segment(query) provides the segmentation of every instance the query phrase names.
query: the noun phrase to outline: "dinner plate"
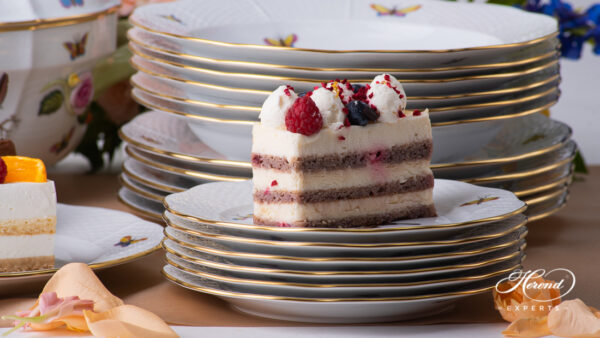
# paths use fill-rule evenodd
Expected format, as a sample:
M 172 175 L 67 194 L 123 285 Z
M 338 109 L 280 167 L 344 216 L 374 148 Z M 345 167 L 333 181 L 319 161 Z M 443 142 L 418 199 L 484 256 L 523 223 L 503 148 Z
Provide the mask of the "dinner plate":
M 428 316 L 448 310 L 450 305 L 457 299 L 491 290 L 495 282 L 491 281 L 477 282 L 461 289 L 447 290 L 443 293 L 419 296 L 384 298 L 363 297 L 354 299 L 318 299 L 303 297 L 284 297 L 272 295 L 259 295 L 219 289 L 216 283 L 212 283 L 203 278 L 188 274 L 169 265 L 165 265 L 162 271 L 163 275 L 172 282 L 188 289 L 210 294 L 217 296 L 230 303 L 239 310 L 249 314 L 283 320 L 324 323 L 366 323 L 396 321 Z
M 552 196 L 537 204 L 532 206 L 528 216 L 529 221 L 535 224 L 542 224 L 542 222 L 535 222 L 539 220 L 550 216 L 559 211 L 565 206 L 568 200 L 569 196 L 569 190 L 561 190 L 560 194 Z
M 308 67 L 272 64 L 267 59 L 262 62 L 249 62 L 208 57 L 176 51 L 178 47 L 173 45 L 162 35 L 135 26 L 127 32 L 127 37 L 130 42 L 129 46 L 133 53 L 148 60 L 164 61 L 172 65 L 199 68 L 216 71 L 235 73 L 257 73 L 274 76 L 323 79 L 342 78 L 369 78 L 383 72 L 402 78 L 413 78 L 417 75 L 423 75 L 429 78 L 440 78 L 464 75 L 475 75 L 533 63 L 542 59 L 550 57 L 558 50 L 558 39 L 546 39 L 523 51 L 523 54 L 511 61 L 494 63 L 487 60 L 483 64 L 459 66 L 450 66 L 438 65 L 434 67 L 420 68 L 414 68 L 414 65 L 405 65 L 405 68 L 378 68 L 360 68 Z
M 384 257 L 297 257 L 274 254 L 255 254 L 217 249 L 206 246 L 190 244 L 195 238 L 184 233 L 178 233 L 167 226 L 165 230 L 168 246 L 176 245 L 188 251 L 190 256 L 214 262 L 238 266 L 242 268 L 263 268 L 280 270 L 298 274 L 325 275 L 343 275 L 354 276 L 358 274 L 362 275 L 395 276 L 402 273 L 406 276 L 423 276 L 436 275 L 444 270 L 458 271 L 488 265 L 496 261 L 499 255 L 487 260 L 486 255 L 495 255 L 498 250 L 514 246 L 525 238 L 528 230 L 524 227 L 504 236 L 494 239 L 450 247 L 446 247 L 442 250 L 435 250 L 429 249 L 413 252 L 404 256 Z
M 312 90 L 315 84 L 337 78 L 348 78 L 348 74 L 344 72 L 336 76 L 322 78 L 278 76 L 274 75 L 252 76 L 252 74 L 263 72 L 259 69 L 246 73 L 217 71 L 211 71 L 198 67 L 193 61 L 175 56 L 158 52 L 132 40 L 128 45 L 134 54 L 131 60 L 134 68 L 157 77 L 168 78 L 185 82 L 213 90 L 212 93 L 225 92 L 229 95 L 237 94 L 247 98 L 268 94 L 279 84 L 293 83 L 296 90 L 303 91 Z M 420 97 L 432 99 L 436 97 L 480 95 L 488 91 L 499 90 L 505 90 L 526 85 L 537 82 L 559 73 L 556 56 L 542 54 L 544 57 L 527 65 L 516 65 L 500 69 L 494 69 L 479 75 L 455 75 L 443 78 L 431 78 L 427 79 L 420 77 L 408 79 L 401 77 L 404 87 L 411 97 L 416 99 Z M 360 79 L 354 78 L 353 82 L 371 82 L 372 76 Z M 379 74 L 386 70 L 379 70 Z
M 214 257 L 203 258 L 198 252 L 180 245 L 166 238 L 163 242 L 163 247 L 167 253 L 189 263 L 192 270 L 236 278 L 270 281 L 280 281 L 294 283 L 329 284 L 401 284 L 427 282 L 433 282 L 451 279 L 463 279 L 468 276 L 462 271 L 456 271 L 452 272 L 444 271 L 444 267 L 449 267 L 459 265 L 465 260 L 464 256 L 430 258 L 428 262 L 422 263 L 427 260 L 421 259 L 421 263 L 407 261 L 403 270 L 399 270 L 396 274 L 390 273 L 367 273 L 363 271 L 340 273 L 336 271 L 329 273 L 324 271 L 318 272 L 242 266 L 234 264 L 225 258 L 218 260 Z M 526 248 L 525 240 L 516 240 L 513 244 L 497 249 L 491 249 L 481 253 L 472 254 L 469 258 L 476 259 L 483 262 L 509 256 Z M 488 266 L 476 267 L 471 270 L 473 276 L 490 273 L 494 270 Z M 433 268 L 439 268 L 438 273 L 422 275 L 411 273 L 411 270 L 426 270 Z
M 57 220 L 55 240 L 55 266 L 51 269 L 15 272 L 0 272 L 0 294 L 14 294 L 26 290 L 31 283 L 41 283 L 45 281 L 63 265 L 73 262 L 82 262 L 87 264 L 93 269 L 102 269 L 129 262 L 133 260 L 147 255 L 160 248 L 160 243 L 163 238 L 162 227 L 154 223 L 145 221 L 133 215 L 119 211 L 101 208 L 67 205 L 58 203 L 57 208 Z
M 277 281 L 266 281 L 223 276 L 195 270 L 193 265 L 175 257 L 167 255 L 167 264 L 187 273 L 214 283 L 221 289 L 234 289 L 238 291 L 257 294 L 271 294 L 290 297 L 300 297 L 321 298 L 325 297 L 344 298 L 356 298 L 368 295 L 372 297 L 397 297 L 439 293 L 441 288 L 460 288 L 476 281 L 492 279 L 498 280 L 506 276 L 521 266 L 522 254 L 518 254 L 514 257 L 497 262 L 488 268 L 491 272 L 478 275 L 465 270 L 465 278 L 449 282 L 432 282 L 426 281 L 415 283 L 411 285 L 398 285 L 399 283 L 392 284 L 374 285 L 365 284 L 361 285 L 327 284 L 292 283 Z
M 559 148 L 570 138 L 571 130 L 567 125 L 550 119 L 540 114 L 507 120 L 500 123 L 487 122 L 439 127 L 433 127 L 434 147 L 432 166 L 436 174 L 449 175 L 454 168 L 465 166 L 487 171 L 486 165 L 505 163 L 541 155 Z M 250 126 L 215 123 L 208 124 L 202 132 L 202 141 L 193 133 L 185 121 L 167 113 L 152 111 L 138 116 L 121 128 L 120 135 L 127 143 L 156 156 L 177 163 L 177 167 L 193 170 L 218 173 L 215 171 L 231 173 L 235 176 L 251 177 L 250 150 L 251 130 Z M 465 144 L 464 139 L 469 140 L 470 144 L 467 148 L 470 152 L 460 152 L 451 157 L 445 152 L 439 152 L 450 148 L 459 149 Z M 207 142 L 214 146 L 222 145 L 220 154 L 208 146 Z M 473 138 L 465 138 L 465 133 L 473 134 Z M 514 130 L 523 130 L 515 134 Z M 229 142 L 222 142 L 225 137 Z M 235 150 L 242 147 L 243 151 Z
M 128 188 L 122 187 L 119 191 L 117 196 L 120 202 L 132 209 L 137 214 L 146 218 L 162 222 L 162 213 L 164 209 L 161 203 L 155 201 L 147 198 L 141 195 L 136 193 Z
M 560 95 L 558 88 L 553 84 L 521 93 L 509 94 L 509 96 L 518 96 L 518 98 L 487 102 L 434 108 L 430 108 L 430 116 L 432 123 L 455 124 L 457 120 L 464 121 L 480 121 L 485 118 L 493 117 L 497 119 L 523 115 L 534 109 L 546 108 L 557 100 Z M 156 91 L 135 87 L 133 91 L 133 98 L 139 103 L 151 109 L 156 109 L 191 118 L 195 121 L 211 121 L 216 119 L 226 123 L 244 123 L 257 121 L 260 110 L 260 106 L 255 106 L 223 105 L 210 102 L 183 100 L 165 94 L 160 91 Z M 272 90 L 286 82 L 280 82 L 270 88 Z M 412 107 L 409 100 L 410 109 L 424 109 L 428 107 Z
M 507 7 L 481 4 L 448 3 L 424 0 L 416 2 L 412 1 L 384 0 L 378 2 L 378 7 L 373 7 L 369 0 L 349 2 L 338 0 L 324 2 L 316 0 L 284 5 L 276 0 L 256 0 L 242 3 L 232 0 L 221 1 L 217 4 L 207 0 L 161 4 L 140 8 L 130 18 L 131 23 L 148 31 L 160 34 L 178 51 L 209 57 L 261 62 L 268 59 L 272 63 L 303 66 L 330 67 L 381 67 L 409 63 L 414 67 L 455 66 L 486 63 L 488 58 L 488 63 L 512 61 L 516 58 L 514 51 L 525 49 L 524 53 L 535 44 L 553 37 L 556 32 L 556 23 L 552 18 Z M 297 36 L 294 47 L 265 46 L 265 38 L 281 39 L 290 34 Z M 384 10 L 375 8 L 387 8 L 393 11 L 400 8 L 399 15 L 381 15 Z M 349 27 L 352 37 L 343 29 L 329 29 L 324 35 L 322 27 Z M 361 29 L 350 29 L 361 22 Z
M 169 80 L 165 80 L 157 76 L 152 76 L 142 72 L 138 72 L 131 77 L 131 82 L 133 86 L 147 93 L 166 99 L 187 104 L 198 107 L 200 115 L 226 119 L 230 116 L 236 120 L 257 120 L 262 104 L 268 95 L 260 97 L 260 99 L 253 102 L 244 101 L 236 92 L 231 95 L 220 97 L 213 97 L 199 94 L 196 83 Z M 525 86 L 513 88 L 493 94 L 461 97 L 437 98 L 420 98 L 408 97 L 408 109 L 422 108 L 428 108 L 433 116 L 443 111 L 466 109 L 470 107 L 476 107 L 484 103 L 488 106 L 500 105 L 517 100 L 525 100 L 530 97 L 544 93 L 558 86 L 560 79 L 560 75 L 552 75 L 547 78 Z M 216 106 L 237 107 L 238 113 L 233 112 L 229 116 L 221 115 L 217 109 L 212 109 Z

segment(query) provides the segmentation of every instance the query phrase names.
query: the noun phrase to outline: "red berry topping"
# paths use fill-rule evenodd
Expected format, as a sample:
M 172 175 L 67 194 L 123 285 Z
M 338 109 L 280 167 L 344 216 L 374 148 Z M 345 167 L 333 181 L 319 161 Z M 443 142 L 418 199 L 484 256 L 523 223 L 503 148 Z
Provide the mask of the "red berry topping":
M 285 88 L 287 89 L 284 89 L 284 92 L 286 96 L 291 96 L 291 92 L 290 92 L 289 88 Z
M 400 110 L 399 112 L 398 110 L 398 116 L 401 118 L 403 118 L 407 116 L 403 113 L 404 112 Z
M 366 86 L 361 86 L 355 93 L 352 98 L 355 100 L 361 101 L 365 101 L 367 99 L 367 95 L 368 89 Z
M 7 175 L 7 167 L 5 162 L 1 157 L 0 160 L 0 183 L 4 183 Z
M 323 127 L 323 118 L 318 108 L 312 99 L 308 96 L 304 96 L 297 99 L 296 100 L 287 112 L 285 118 L 285 122 L 287 130 L 294 133 L 299 133 L 308 136 L 315 134 Z
M 277 180 L 273 180 L 271 183 L 271 187 L 275 186 L 279 185 L 278 184 Z
M 417 109 L 416 108 L 413 112 L 413 116 L 419 116 L 421 115 L 421 111 Z
M 347 117 L 345 118 L 343 123 L 345 127 L 350 127 L 351 124 L 348 118 Z
M 338 136 L 338 140 L 343 141 L 346 139 L 344 136 Z
M 386 74 L 385 73 L 384 78 L 386 81 L 390 81 L 390 75 Z

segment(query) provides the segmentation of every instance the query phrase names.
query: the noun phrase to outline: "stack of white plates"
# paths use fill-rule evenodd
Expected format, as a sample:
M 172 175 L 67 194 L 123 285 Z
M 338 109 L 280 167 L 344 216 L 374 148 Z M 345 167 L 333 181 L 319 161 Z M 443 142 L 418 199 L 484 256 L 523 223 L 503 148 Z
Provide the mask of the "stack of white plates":
M 401 320 L 430 315 L 448 308 L 455 299 L 489 290 L 500 280 L 521 266 L 526 232 L 525 204 L 508 191 L 477 186 L 450 180 L 435 180 L 434 201 L 439 217 L 407 220 L 372 228 L 291 228 L 254 225 L 252 221 L 252 187 L 249 181 L 206 184 L 166 197 L 164 218 L 167 224 L 163 246 L 167 253 L 167 263 L 162 272 L 170 280 L 186 288 L 218 296 L 245 312 L 267 317 L 299 321 L 339 323 L 371 322 Z
M 370 82 L 373 76 L 385 72 L 395 75 L 403 84 L 408 96 L 409 108 L 430 108 L 434 139 L 433 167 L 436 178 L 450 178 L 485 186 L 507 188 L 531 205 L 526 214 L 532 219 L 539 219 L 557 210 L 565 203 L 571 175 L 571 161 L 576 151 L 569 127 L 540 114 L 556 102 L 559 95 L 558 39 L 555 19 L 505 6 L 430 1 L 384 0 L 374 3 L 363 0 L 349 2 L 344 0 L 287 2 L 275 0 L 234 1 L 191 0 L 144 6 L 135 11 L 130 20 L 134 27 L 128 33 L 133 57 L 130 62 L 138 71 L 132 78 L 134 98 L 154 111 L 138 117 L 120 130 L 130 156 L 124 166 L 122 200 L 133 207 L 158 216 L 163 210 L 161 199 L 169 193 L 182 191 L 200 183 L 244 180 L 250 177 L 251 126 L 257 121 L 262 102 L 273 89 L 282 84 L 291 84 L 298 92 L 310 90 L 323 81 L 346 78 L 355 83 Z

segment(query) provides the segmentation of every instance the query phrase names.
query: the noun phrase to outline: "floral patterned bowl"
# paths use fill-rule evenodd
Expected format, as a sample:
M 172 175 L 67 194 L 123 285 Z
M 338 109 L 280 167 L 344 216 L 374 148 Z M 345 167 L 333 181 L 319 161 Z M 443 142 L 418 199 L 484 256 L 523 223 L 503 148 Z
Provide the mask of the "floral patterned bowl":
M 88 107 L 94 96 L 94 67 L 99 61 L 112 53 L 116 47 L 116 24 L 119 0 L 24 0 L 18 2 L 6 13 L 0 13 L 0 50 L 6 52 L 0 54 L 0 137 L 13 139 L 19 155 L 41 158 L 48 165 L 52 165 L 67 155 L 79 143 L 91 118 Z

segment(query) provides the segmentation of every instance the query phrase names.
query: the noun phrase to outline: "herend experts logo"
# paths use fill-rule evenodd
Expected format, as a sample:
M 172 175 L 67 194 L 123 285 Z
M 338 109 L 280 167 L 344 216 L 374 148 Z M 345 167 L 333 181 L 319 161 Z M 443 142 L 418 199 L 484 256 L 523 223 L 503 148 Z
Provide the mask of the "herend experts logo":
M 522 294 L 530 300 L 538 302 L 547 302 L 559 299 L 565 296 L 572 291 L 575 285 L 576 278 L 573 272 L 564 268 L 557 268 L 549 271 L 542 269 L 524 271 L 522 270 L 516 270 L 507 277 L 499 281 L 495 287 L 497 293 L 502 294 L 510 293 L 517 290 L 517 288 L 521 288 Z M 558 296 L 550 299 L 546 298 L 540 300 L 535 298 L 531 294 L 542 290 L 557 290 Z M 502 289 L 498 286 L 505 282 L 513 282 L 512 288 Z M 541 282 L 539 277 L 544 278 Z

